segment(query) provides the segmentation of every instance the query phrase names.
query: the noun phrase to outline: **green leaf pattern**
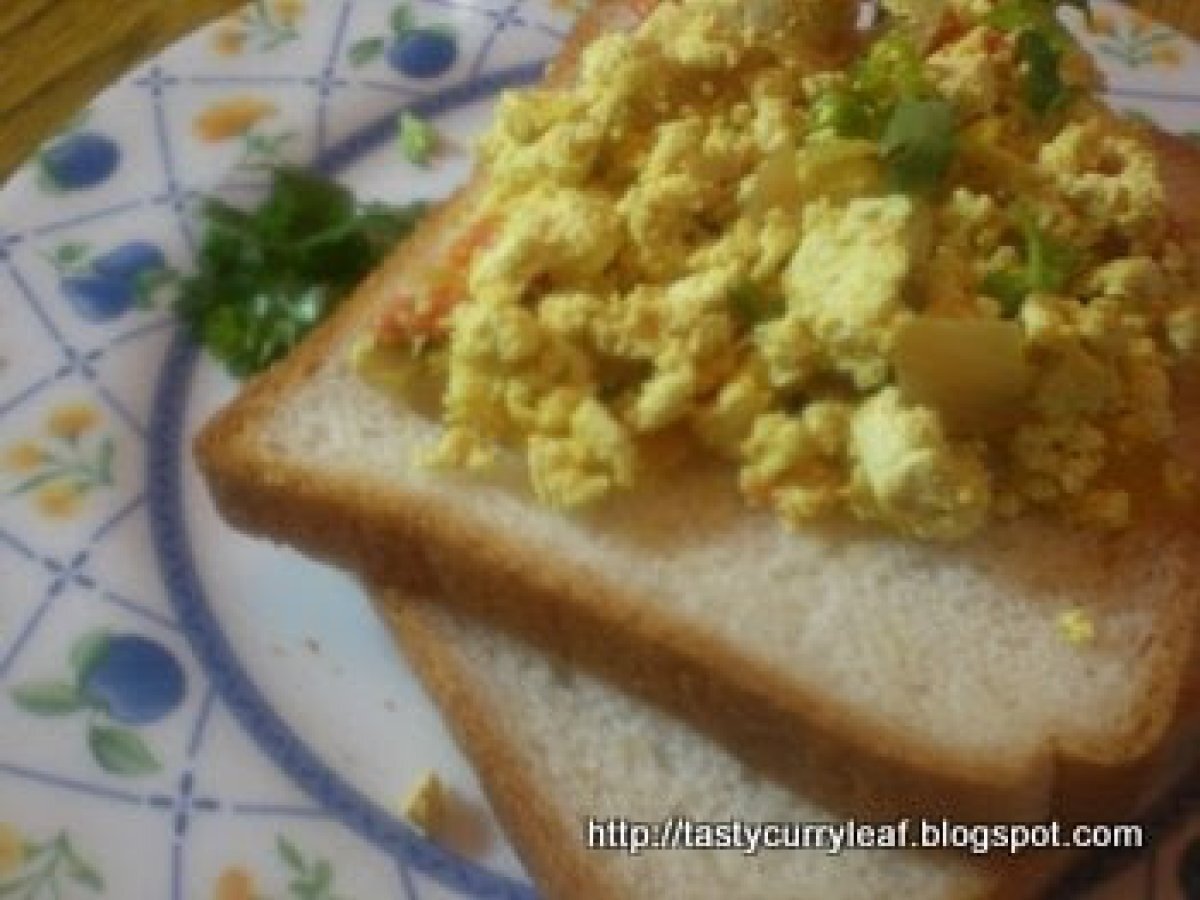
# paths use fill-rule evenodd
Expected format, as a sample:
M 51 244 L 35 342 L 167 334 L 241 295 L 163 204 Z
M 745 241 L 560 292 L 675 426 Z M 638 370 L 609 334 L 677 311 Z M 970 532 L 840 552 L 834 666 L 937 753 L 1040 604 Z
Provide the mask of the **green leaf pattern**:
M 53 838 L 42 842 L 32 842 L 25 845 L 22 863 L 19 869 L 7 878 L 0 878 L 0 897 L 9 897 L 18 900 L 44 900 L 49 897 L 55 900 L 68 896 L 85 896 L 79 890 L 68 894 L 64 889 L 71 883 L 84 889 L 87 894 L 105 894 L 106 882 L 100 870 L 79 852 L 65 830 Z
M 97 765 L 107 773 L 122 777 L 135 777 L 149 775 L 161 771 L 162 765 L 153 749 L 136 730 L 107 722 L 107 708 L 104 703 L 89 696 L 82 687 L 88 676 L 103 659 L 108 649 L 110 636 L 106 630 L 98 629 L 84 634 L 74 642 L 67 657 L 72 671 L 70 680 L 34 680 L 13 687 L 9 693 L 14 704 L 26 712 L 41 717 L 62 717 L 86 710 L 89 714 L 86 735 L 87 746 Z M 77 866 L 82 878 L 88 878 L 85 869 Z
M 94 758 L 105 771 L 120 776 L 139 776 L 161 771 L 161 764 L 145 742 L 136 732 L 123 727 L 92 724 L 88 731 L 88 745 Z
M 285 836 L 279 834 L 276 841 L 277 851 L 289 874 L 288 896 L 297 900 L 344 900 L 333 893 L 335 872 L 331 863 L 327 859 L 307 860 L 297 846 Z
M 109 641 L 109 633 L 103 629 L 97 629 L 86 633 L 76 640 L 71 648 L 68 659 L 74 673 L 76 686 L 81 684 L 106 653 Z
M 68 682 L 50 681 L 35 681 L 18 686 L 12 690 L 11 695 L 14 702 L 22 709 L 32 714 L 45 717 L 69 715 L 83 708 L 84 704 L 76 685 Z
M 43 434 L 36 438 L 0 448 L 5 467 L 14 477 L 5 491 L 8 496 L 30 495 L 43 491 L 56 491 L 72 502 L 62 511 L 41 506 L 46 515 L 66 516 L 74 512 L 76 502 L 97 489 L 113 487 L 115 483 L 114 468 L 118 447 L 111 434 L 97 434 L 93 431 L 100 417 L 87 405 L 68 405 L 51 412 L 46 421 Z M 72 250 L 65 255 L 73 257 Z
M 1158 25 L 1145 25 L 1137 21 L 1112 26 L 1110 35 L 1098 43 L 1100 53 L 1132 69 L 1137 69 L 1156 64 L 1171 65 L 1178 62 L 1181 51 L 1180 35 L 1172 30 Z
M 294 21 L 278 14 L 263 0 L 255 0 L 243 11 L 240 21 L 248 46 L 256 52 L 263 53 L 270 52 L 298 39 L 300 35 Z

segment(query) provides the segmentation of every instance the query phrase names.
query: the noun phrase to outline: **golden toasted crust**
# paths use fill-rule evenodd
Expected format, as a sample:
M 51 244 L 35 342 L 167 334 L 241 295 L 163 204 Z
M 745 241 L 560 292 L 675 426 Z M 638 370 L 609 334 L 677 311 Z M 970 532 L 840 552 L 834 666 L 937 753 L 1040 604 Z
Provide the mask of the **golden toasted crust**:
M 401 603 L 399 596 L 376 595 L 377 604 L 425 685 L 443 712 L 456 740 L 476 768 L 493 809 L 522 860 L 547 900 L 620 900 L 620 892 L 611 882 L 601 854 L 587 852 L 578 834 L 564 833 L 564 818 L 539 786 L 538 773 L 523 762 L 520 748 L 489 708 L 485 695 L 455 651 L 418 606 Z
M 609 876 L 603 855 L 588 850 L 569 822 L 570 811 L 555 810 L 537 775 L 523 760 L 521 749 L 511 731 L 493 714 L 481 676 L 460 655 L 452 636 L 431 616 L 428 602 L 401 591 L 378 588 L 372 592 L 377 608 L 448 723 L 453 736 L 478 773 L 493 810 L 546 900 L 618 900 L 622 895 Z M 1077 852 L 1039 852 L 1013 858 L 974 860 L 989 875 L 982 895 L 976 882 L 964 883 L 959 900 L 1018 900 L 1038 897 L 1082 857 Z
M 894 797 L 880 798 L 880 812 L 914 812 L 996 820 L 1074 814 L 1103 786 L 1105 795 L 1134 796 L 1155 769 L 1151 751 L 1172 721 L 1182 673 L 1190 660 L 1195 603 L 1180 597 L 1177 618 L 1166 634 L 1140 728 L 1125 742 L 1063 747 L 1050 740 L 1031 758 L 951 760 L 931 745 L 879 727 L 747 660 L 736 649 L 681 623 L 566 564 L 548 562 L 523 545 L 519 536 L 489 533 L 464 521 L 454 509 L 430 508 L 398 488 L 383 491 L 378 483 L 315 471 L 263 451 L 255 439 L 259 427 L 284 398 L 304 384 L 386 299 L 381 289 L 398 272 L 420 270 L 449 243 L 471 207 L 478 184 L 473 182 L 427 220 L 414 236 L 326 324 L 288 359 L 249 385 L 240 398 L 205 427 L 196 443 L 197 456 L 221 512 L 231 523 L 290 543 L 377 580 L 456 603 L 471 613 L 519 633 L 628 686 L 701 726 L 754 764 L 788 781 L 801 749 L 810 764 L 835 763 L 894 787 Z M 630 4 L 612 0 L 597 5 L 574 34 L 549 77 L 551 85 L 570 79 L 582 48 L 595 36 L 630 19 Z M 1195 154 L 1172 164 L 1196 167 Z

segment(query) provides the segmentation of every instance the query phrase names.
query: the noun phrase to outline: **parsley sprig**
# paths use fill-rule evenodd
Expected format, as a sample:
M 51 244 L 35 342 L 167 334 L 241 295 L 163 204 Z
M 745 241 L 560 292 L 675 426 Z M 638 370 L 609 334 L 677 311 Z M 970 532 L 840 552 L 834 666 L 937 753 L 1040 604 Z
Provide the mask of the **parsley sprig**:
M 1017 51 L 1024 68 L 1023 87 L 1026 103 L 1036 116 L 1043 118 L 1070 102 L 1074 92 L 1062 76 L 1062 58 L 1074 44 L 1073 38 L 1057 17 L 1059 7 L 1066 6 L 1079 9 L 1090 19 L 1091 15 L 1090 0 L 1007 0 L 994 9 L 986 21 L 1003 30 L 1017 33 Z
M 1076 249 L 1057 239 L 1039 227 L 1030 212 L 1023 211 L 1016 215 L 1024 244 L 1024 255 L 1020 265 L 1009 270 L 993 273 L 983 280 L 981 288 L 984 293 L 997 299 L 1006 318 L 1015 317 L 1028 297 L 1034 293 L 1053 293 L 1063 290 L 1079 270 L 1079 254 Z
M 350 191 L 314 173 L 293 168 L 275 170 L 270 195 L 256 211 L 243 211 L 215 198 L 205 201 L 201 213 L 205 230 L 195 272 L 182 280 L 175 308 L 193 335 L 235 375 L 244 376 L 262 370 L 287 353 L 413 228 L 423 208 L 419 203 L 397 208 L 375 203 L 359 204 Z

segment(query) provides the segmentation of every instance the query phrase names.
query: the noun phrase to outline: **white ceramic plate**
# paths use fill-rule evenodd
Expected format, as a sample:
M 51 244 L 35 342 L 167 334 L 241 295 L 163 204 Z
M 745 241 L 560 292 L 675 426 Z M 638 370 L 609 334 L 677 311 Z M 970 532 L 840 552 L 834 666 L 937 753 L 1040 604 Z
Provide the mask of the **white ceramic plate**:
M 468 173 L 470 138 L 484 126 L 497 91 L 533 81 L 570 26 L 572 4 L 525 0 L 264 0 L 176 45 L 123 79 L 39 153 L 0 193 L 0 897 L 214 898 L 293 897 L 299 900 L 532 896 L 519 866 L 492 820 L 478 784 L 354 584 L 295 555 L 238 536 L 218 522 L 187 450 L 192 433 L 237 387 L 177 333 L 163 298 L 142 296 L 156 267 L 189 268 L 194 245 L 193 200 L 210 192 L 249 202 L 263 192 L 265 166 L 280 161 L 318 165 L 369 198 L 442 197 Z M 1088 39 L 1111 75 L 1116 103 L 1181 132 L 1200 127 L 1200 51 L 1189 40 L 1106 5 Z M 444 777 L 470 825 L 449 836 L 454 852 L 423 840 L 397 817 L 400 796 L 428 768 Z M 394 147 L 394 121 L 401 108 L 432 118 L 447 141 L 431 168 L 413 168 Z M 1176 883 L 1182 837 L 1104 894 L 1128 897 L 1137 884 Z

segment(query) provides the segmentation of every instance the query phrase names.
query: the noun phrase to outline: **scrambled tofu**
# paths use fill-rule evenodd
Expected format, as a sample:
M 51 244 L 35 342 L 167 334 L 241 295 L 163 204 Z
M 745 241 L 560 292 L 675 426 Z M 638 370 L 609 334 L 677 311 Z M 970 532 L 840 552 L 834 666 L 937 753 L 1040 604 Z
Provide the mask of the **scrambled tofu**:
M 502 452 L 522 453 L 537 497 L 567 510 L 651 483 L 673 463 L 706 454 L 726 460 L 749 504 L 772 509 L 791 527 L 825 516 L 852 516 L 928 541 L 965 539 L 991 521 L 1043 510 L 1089 526 L 1120 529 L 1132 519 L 1139 497 L 1123 475 L 1156 458 L 1168 496 L 1191 497 L 1194 476 L 1164 450 L 1173 431 L 1172 368 L 1195 358 L 1200 345 L 1200 279 L 1168 216 L 1155 156 L 1139 126 L 1116 117 L 1095 100 L 1096 73 L 1041 0 L 953 0 L 930 4 L 896 3 L 896 26 L 860 36 L 847 27 L 857 4 L 834 3 L 826 20 L 815 21 L 786 0 L 663 0 L 631 31 L 603 36 L 584 52 L 575 85 L 507 94 L 479 150 L 488 185 L 475 216 L 422 289 L 402 298 L 356 352 L 362 377 L 400 395 L 432 380 L 439 388 L 444 436 L 423 458 L 428 465 L 485 471 Z
M 837 208 L 822 200 L 808 205 L 805 210 L 803 236 L 783 276 L 782 284 L 787 303 L 787 315 L 793 315 L 810 330 L 824 360 L 821 370 L 847 376 L 858 390 L 867 391 L 884 385 L 889 373 L 888 346 L 900 318 L 908 313 L 902 294 L 920 247 L 914 202 L 903 196 L 855 199 Z
M 435 836 L 445 817 L 447 799 L 446 790 L 436 772 L 426 770 L 411 787 L 401 802 L 401 811 L 405 818 L 427 836 Z

